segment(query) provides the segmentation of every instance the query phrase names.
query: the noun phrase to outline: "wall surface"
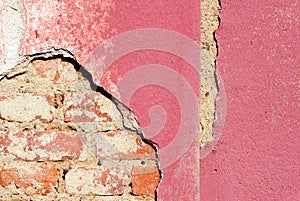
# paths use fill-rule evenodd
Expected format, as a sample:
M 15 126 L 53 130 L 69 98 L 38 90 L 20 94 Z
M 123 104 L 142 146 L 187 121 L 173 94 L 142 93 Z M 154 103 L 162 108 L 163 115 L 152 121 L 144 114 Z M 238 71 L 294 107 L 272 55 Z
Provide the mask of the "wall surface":
M 237 1 L 221 0 L 221 24 L 216 34 L 219 50 L 219 55 L 217 61 L 217 68 L 223 80 L 226 96 L 226 120 L 223 131 L 214 151 L 201 162 L 201 200 L 205 201 L 222 200 L 283 200 L 291 201 L 300 200 L 300 141 L 299 106 L 300 54 L 300 6 L 299 1 L 284 1 L 278 0 L 256 1 Z
M 0 76 L 0 84 L 0 200 L 41 200 L 46 201 L 59 200 L 63 201 L 72 200 L 155 200 L 156 189 L 161 178 L 155 146 L 151 143 L 144 140 L 133 114 L 128 108 L 92 82 L 91 75 L 66 51 L 53 49 L 32 56 L 28 56 L 19 64 Z
M 164 177 L 158 188 L 158 200 L 198 200 L 201 192 L 201 200 L 300 200 L 299 134 L 299 68 L 299 1 L 268 0 L 263 2 L 253 1 L 221 0 L 221 24 L 216 34 L 218 49 L 213 39 L 213 31 L 218 25 L 217 17 L 219 6 L 217 1 L 209 0 L 201 1 L 201 18 L 203 26 L 200 26 L 200 1 L 151 1 L 125 0 L 119 1 L 109 0 L 97 1 L 45 0 L 41 1 L 27 0 L 0 0 L 1 25 L 0 48 L 1 72 L 11 68 L 23 59 L 22 55 L 34 54 L 48 47 L 64 48 L 73 53 L 79 63 L 84 65 L 93 74 L 95 82 L 101 84 L 109 92 L 133 109 L 144 132 L 146 138 L 153 140 L 159 146 L 160 166 Z M 221 105 L 217 119 L 226 120 L 222 131 L 223 124 L 214 130 L 204 126 L 201 130 L 208 130 L 209 136 L 202 135 L 201 139 L 216 137 L 220 137 L 212 153 L 208 152 L 203 160 L 199 161 L 199 138 L 193 127 L 198 120 L 199 108 L 194 108 L 194 103 L 198 103 L 200 81 L 200 63 L 193 66 L 189 60 L 198 61 L 199 46 L 208 55 L 209 75 L 214 79 L 214 60 L 218 50 L 217 68 L 220 77 L 208 85 L 201 83 L 201 104 L 211 109 L 200 113 L 209 114 L 207 119 L 200 117 L 211 126 L 214 119 L 214 99 L 205 96 L 208 88 L 219 83 Z M 48 169 L 33 168 L 43 179 L 46 169 L 53 176 L 48 180 L 33 180 L 38 196 L 42 196 L 51 189 L 57 194 L 58 180 L 63 180 L 64 170 L 45 165 Z M 137 179 L 147 186 L 151 186 L 151 181 L 132 172 L 125 181 L 125 196 L 131 196 L 133 191 L 137 194 L 141 193 L 128 179 L 133 178 Z M 13 181 L 30 188 L 27 193 L 32 193 L 32 184 L 17 175 L 15 179 L 0 184 L 12 192 L 17 192 L 9 186 Z M 12 174 L 15 169 L 3 169 L 2 177 Z M 154 194 L 136 197 L 136 199 L 154 199 Z M 30 173 L 23 168 L 20 173 L 25 176 Z M 189 107 L 179 108 L 185 100 Z M 175 31 L 178 35 L 163 31 L 165 29 Z M 70 173 L 75 175 L 80 173 L 79 168 Z M 21 162 L 10 163 L 13 168 Z M 2 139 L 2 143 L 9 143 L 6 138 Z M 146 28 L 157 28 L 151 32 Z M 154 67 L 149 72 L 146 67 Z M 6 115 L 10 123 L 12 117 Z M 142 29 L 142 32 L 135 32 L 136 29 Z M 161 66 L 150 66 L 157 63 Z M 136 167 L 137 173 L 142 170 Z M 115 199 L 109 196 L 104 199 Z M 199 38 L 201 28 L 201 43 Z M 195 99 L 189 99 L 191 94 Z
M 158 195 L 158 200 L 199 200 L 199 132 L 198 128 L 199 116 L 199 103 L 200 35 L 200 1 L 163 1 L 159 0 L 151 1 L 126 0 L 118 1 L 111 0 L 97 1 L 45 0 L 41 1 L 27 0 L 1 0 L 2 11 L 1 26 L 2 72 L 12 67 L 22 59 L 22 55 L 30 55 L 35 54 L 48 47 L 63 48 L 73 53 L 79 63 L 85 66 L 93 75 L 93 80 L 102 86 L 113 95 L 131 107 L 137 116 L 146 138 L 156 142 L 159 148 L 160 168 L 163 172 L 163 179 L 159 186 Z M 148 186 L 152 184 L 145 179 L 144 184 Z

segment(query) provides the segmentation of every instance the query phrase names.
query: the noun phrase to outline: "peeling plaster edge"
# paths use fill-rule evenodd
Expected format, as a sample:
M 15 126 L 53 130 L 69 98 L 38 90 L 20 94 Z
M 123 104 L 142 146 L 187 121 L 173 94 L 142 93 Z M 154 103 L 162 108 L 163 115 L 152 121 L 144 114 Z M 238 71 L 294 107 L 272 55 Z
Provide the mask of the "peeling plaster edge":
M 122 117 L 122 121 L 124 129 L 137 133 L 141 138 L 144 143 L 149 145 L 155 150 L 155 154 L 157 162 L 156 164 L 160 175 L 160 180 L 159 184 L 161 183 L 163 176 L 162 169 L 160 165 L 159 152 L 157 144 L 145 138 L 137 120 L 137 118 L 132 110 L 119 100 L 115 97 L 110 94 L 102 87 L 95 84 L 91 73 L 86 70 L 84 66 L 80 65 L 75 56 L 71 52 L 67 50 L 62 48 L 58 49 L 52 47 L 31 55 L 25 55 L 21 62 L 11 68 L 3 73 L 0 73 L 0 80 L 5 77 L 10 79 L 18 75 L 23 74 L 27 72 L 26 68 L 32 61 L 40 59 L 47 59 L 60 58 L 66 60 L 71 63 L 78 72 L 82 74 L 83 77 L 89 81 L 91 89 L 100 93 L 104 96 L 112 101 L 116 106 L 120 113 Z M 157 199 L 157 194 L 158 186 L 155 193 L 156 201 Z
M 0 66 L 0 74 L 1 74 L 14 67 L 19 63 L 23 61 L 24 57 L 20 56 L 19 54 L 22 42 L 24 38 L 24 34 L 26 29 L 26 9 L 23 0 L 5 0 L 2 2 L 1 19 L 1 25 L 2 56 Z
M 222 9 L 221 1 L 219 0 L 215 6 L 219 8 L 219 11 L 217 16 L 218 26 L 214 29 L 212 34 L 212 38 L 214 42 L 213 46 L 216 50 L 216 52 L 213 56 L 209 55 L 209 51 L 208 51 L 201 47 L 201 68 L 200 72 L 201 78 L 201 83 L 204 83 L 211 93 L 210 94 L 211 98 L 209 98 L 208 103 L 209 101 L 213 102 L 213 108 L 207 109 L 204 105 L 200 104 L 200 111 L 205 111 L 209 110 L 212 114 L 213 119 L 210 120 L 208 124 L 204 124 L 200 114 L 200 125 L 202 128 L 207 127 L 207 132 L 200 134 L 200 149 L 206 149 L 206 146 L 211 147 L 211 144 L 218 140 L 219 135 L 214 133 L 216 132 L 215 127 L 216 122 L 218 121 L 217 102 L 219 94 L 219 84 L 220 82 L 217 69 L 217 60 L 219 51 L 219 47 L 216 35 L 221 23 L 220 13 Z M 201 8 L 201 12 L 207 12 L 206 10 Z M 208 64 L 210 67 L 204 65 Z M 201 43 L 203 42 L 201 37 Z M 201 1 L 201 3 L 203 2 L 205 1 Z M 202 156 L 199 157 L 202 158 Z M 211 11 L 213 10 L 208 10 Z
M 38 53 L 36 53 L 31 55 L 27 55 L 20 57 L 22 58 L 21 60 L 17 62 L 8 69 L 7 68 L 4 72 L 0 72 L 0 80 L 4 78 L 4 77 L 11 78 L 20 74 L 22 74 L 26 72 L 26 67 L 33 61 L 37 59 L 47 59 L 55 57 L 66 58 L 70 59 L 77 63 L 77 61 L 75 57 L 72 53 L 67 50 L 63 49 L 56 49 L 52 47 L 50 47 Z
M 220 8 L 220 10 L 217 17 L 218 23 L 218 27 L 214 30 L 213 34 L 213 38 L 215 42 L 215 46 L 217 51 L 216 54 L 216 58 L 214 61 L 214 65 L 215 69 L 214 74 L 216 86 L 217 92 L 214 102 L 215 111 L 214 114 L 213 131 L 213 136 L 215 141 L 218 140 L 220 134 L 219 133 L 217 134 L 215 133 L 216 129 L 215 130 L 216 122 L 217 120 L 218 122 L 218 110 L 217 112 L 218 107 L 217 103 L 221 92 L 220 83 L 222 83 L 221 77 L 220 76 L 218 72 L 217 66 L 217 62 L 219 54 L 219 46 L 218 41 L 216 35 L 216 33 L 220 27 L 221 23 L 220 13 L 222 9 L 221 0 L 218 0 L 218 5 Z

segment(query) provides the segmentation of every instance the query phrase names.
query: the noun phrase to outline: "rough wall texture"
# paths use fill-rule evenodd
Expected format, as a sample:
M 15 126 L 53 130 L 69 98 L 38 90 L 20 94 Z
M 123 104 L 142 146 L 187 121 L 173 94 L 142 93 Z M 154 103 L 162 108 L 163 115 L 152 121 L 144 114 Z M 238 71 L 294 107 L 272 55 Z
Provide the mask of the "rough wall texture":
M 200 125 L 201 123 L 200 142 L 201 146 L 205 146 L 209 142 L 214 140 L 214 122 L 217 118 L 215 110 L 216 110 L 216 101 L 218 90 L 218 86 L 216 75 L 216 66 L 217 48 L 217 44 L 215 40 L 214 34 L 219 25 L 219 21 L 218 17 L 221 8 L 218 0 L 201 0 L 201 73 L 200 71 L 201 76 L 200 111 Z
M 300 200 L 300 162 L 299 158 L 300 152 L 300 107 L 299 103 L 300 91 L 300 42 L 300 1 L 267 0 L 263 1 L 233 0 L 221 0 L 222 9 L 221 14 L 221 24 L 216 34 L 219 47 L 218 63 L 217 68 L 222 77 L 226 92 L 227 113 L 224 128 L 214 152 L 201 161 L 201 200 L 205 201 L 226 200 L 278 200 L 293 201 Z
M 100 46 L 105 46 L 108 39 L 118 36 L 123 33 L 145 28 L 167 29 L 189 38 L 196 43 L 197 53 L 200 42 L 200 1 L 196 0 L 172 1 L 152 0 L 103 0 L 99 1 L 89 0 L 0 0 L 3 12 L 1 17 L 2 27 L 0 36 L 4 39 L 0 41 L 3 52 L 1 71 L 5 71 L 20 61 L 20 56 L 34 54 L 48 47 L 63 48 L 68 50 L 76 56 L 77 61 L 85 66 L 89 56 Z M 139 86 L 139 89 L 127 105 L 131 107 L 138 117 L 146 137 L 157 143 L 160 149 L 160 162 L 164 177 L 159 186 L 158 195 L 158 200 L 199 200 L 199 130 L 188 132 L 195 123 L 199 127 L 199 121 L 191 121 L 180 116 L 181 110 L 178 104 L 181 100 L 174 97 L 173 92 L 177 92 L 183 95 L 185 91 L 182 87 L 184 83 L 180 78 L 175 81 L 166 81 L 177 88 L 173 90 L 166 90 L 161 87 L 144 87 L 137 85 L 137 81 L 141 81 L 140 76 L 136 76 L 131 80 L 134 86 Z M 101 65 L 93 65 L 96 70 L 95 77 L 105 71 L 101 79 L 101 85 L 109 92 L 120 92 L 119 82 L 129 73 L 139 69 L 138 67 L 150 64 L 158 64 L 167 66 L 163 70 L 174 70 L 192 86 L 195 94 L 199 98 L 199 64 L 192 67 L 185 61 L 184 57 L 172 55 L 170 51 L 166 52 L 147 50 L 128 54 L 112 64 L 108 69 L 104 70 Z M 183 53 L 195 51 L 186 51 L 186 43 L 182 43 L 173 48 Z M 66 119 L 68 123 L 77 117 L 70 116 L 70 112 L 79 110 L 70 108 L 66 112 Z M 207 125 L 211 126 L 214 118 L 213 111 L 214 105 L 212 101 L 209 119 Z M 114 43 L 114 47 L 125 48 L 130 47 L 129 43 Z M 196 137 L 188 150 L 184 139 L 189 139 Z M 157 125 L 161 125 L 163 118 L 167 122 L 158 133 Z M 153 112 L 151 108 L 153 104 L 160 110 L 152 117 Z M 41 117 L 44 121 L 52 118 L 52 116 L 46 115 Z M 68 94 L 64 97 L 67 101 L 73 94 Z M 180 125 L 185 125 L 186 129 L 179 130 Z M 107 54 L 102 54 L 98 58 L 104 59 Z M 200 61 L 198 52 L 194 60 Z M 197 104 L 197 108 L 193 111 L 198 111 L 198 101 L 192 101 Z M 144 38 L 145 42 L 149 38 L 147 33 Z M 106 123 L 112 130 L 114 125 Z M 172 37 L 166 37 L 165 39 L 173 41 Z M 128 91 L 128 84 L 124 84 L 126 91 Z M 62 98 L 57 94 L 56 99 Z M 165 78 L 158 81 L 165 82 Z M 122 98 L 128 94 L 123 93 Z M 84 118 L 89 118 L 88 113 Z M 208 36 L 214 36 L 210 32 Z M 163 75 L 162 70 L 158 74 Z M 34 102 L 42 102 L 40 99 Z M 186 137 L 185 133 L 191 134 Z M 163 112 L 162 108 L 168 112 Z
M 155 192 L 161 177 L 155 147 L 150 142 L 144 142 L 142 135 L 133 115 L 125 106 L 101 88 L 96 86 L 92 81 L 91 75 L 66 51 L 54 49 L 28 57 L 13 69 L 1 75 L 0 88 L 0 200 L 151 200 L 155 200 Z

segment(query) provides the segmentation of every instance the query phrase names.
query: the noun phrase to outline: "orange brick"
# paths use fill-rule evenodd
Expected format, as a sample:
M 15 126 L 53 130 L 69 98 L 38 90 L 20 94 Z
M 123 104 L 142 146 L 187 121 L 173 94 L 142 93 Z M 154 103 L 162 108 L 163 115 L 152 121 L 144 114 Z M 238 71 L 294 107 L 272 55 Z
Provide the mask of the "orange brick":
M 132 172 L 132 190 L 133 194 L 138 195 L 154 195 L 155 193 L 155 191 L 159 183 L 160 179 L 160 174 L 157 168 L 158 167 L 148 166 L 144 166 L 146 167 L 140 166 L 136 167 L 133 167 Z
M 57 169 L 51 168 L 42 168 L 29 166 L 27 167 L 14 167 L 4 168 L 0 169 L 0 185 L 5 188 L 8 187 L 13 186 L 24 191 L 26 195 L 36 195 L 34 194 L 46 195 L 52 192 L 55 192 L 55 188 L 53 187 L 57 185 L 58 177 L 58 173 Z M 11 188 L 7 188 L 7 191 L 10 191 Z

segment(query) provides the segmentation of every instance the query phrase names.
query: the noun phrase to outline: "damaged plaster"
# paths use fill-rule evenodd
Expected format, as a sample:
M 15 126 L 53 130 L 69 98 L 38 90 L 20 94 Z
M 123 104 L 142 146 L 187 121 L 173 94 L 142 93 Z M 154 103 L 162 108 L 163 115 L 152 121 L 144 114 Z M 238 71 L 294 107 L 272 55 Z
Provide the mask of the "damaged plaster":
M 22 58 L 19 54 L 20 49 L 22 41 L 26 27 L 26 11 L 24 6 L 24 2 L 21 0 L 3 0 L 1 3 L 2 10 L 1 21 L 1 45 L 2 52 L 1 63 L 0 74 L 1 74 L 14 66 L 22 60 Z
M 216 112 L 216 101 L 218 93 L 218 87 L 216 71 L 216 61 L 218 50 L 217 43 L 214 34 L 216 30 L 219 26 L 219 14 L 221 7 L 219 0 L 201 0 L 201 69 L 200 73 L 201 77 L 200 110 L 200 123 L 201 127 L 200 136 L 200 143 L 201 147 L 214 140 L 214 123 L 217 119 Z
M 220 4 L 218 0 L 202 0 L 201 3 L 201 75 L 201 93 L 200 97 L 201 101 L 200 106 L 200 123 L 201 127 L 200 138 L 200 145 L 203 146 L 207 143 L 214 140 L 214 130 L 213 122 L 217 119 L 216 112 L 216 100 L 218 92 L 216 73 L 215 69 L 216 67 L 216 58 L 218 50 L 214 34 L 219 25 L 219 21 L 218 17 L 220 9 Z M 2 53 L 0 73 L 4 72 L 24 59 L 19 53 L 26 29 L 27 19 L 26 9 L 22 0 L 5 0 L 1 2 L 2 6 L 1 26 L 1 39 Z M 123 104 L 116 102 L 116 104 L 120 105 L 120 109 Z M 127 127 L 131 127 L 133 125 L 127 125 Z M 128 122 L 124 122 L 127 124 L 132 124 Z
M 0 127 L 2 148 L 0 152 L 0 161 L 8 167 L 20 166 L 25 167 L 22 171 L 26 174 L 26 167 L 32 165 L 40 167 L 50 167 L 58 170 L 58 180 L 53 179 L 49 188 L 44 187 L 42 194 L 34 190 L 24 186 L 24 192 L 18 184 L 0 182 L 0 198 L 6 199 L 19 198 L 26 200 L 33 198 L 37 200 L 95 200 L 94 198 L 105 200 L 117 199 L 128 200 L 155 200 L 156 190 L 161 178 L 161 174 L 156 147 L 151 141 L 145 140 L 132 111 L 102 88 L 94 84 L 91 74 L 79 65 L 71 53 L 62 49 L 58 50 L 51 48 L 36 54 L 24 57 L 23 61 L 0 76 Z M 135 167 L 144 166 L 145 175 L 150 174 L 145 170 L 151 170 L 151 188 L 133 180 L 138 179 L 145 179 L 141 176 L 133 178 Z M 92 180 L 96 174 L 105 178 L 110 183 L 98 183 Z M 74 177 L 73 172 L 78 172 L 82 175 L 88 175 L 88 177 Z M 5 107 L 8 101 L 15 106 L 10 108 Z M 4 180 L 1 171 L 9 171 L 0 169 L 0 179 Z M 18 192 L 11 189 L 18 187 Z M 36 195 L 32 196 L 29 191 Z M 130 185 L 134 182 L 135 186 Z

